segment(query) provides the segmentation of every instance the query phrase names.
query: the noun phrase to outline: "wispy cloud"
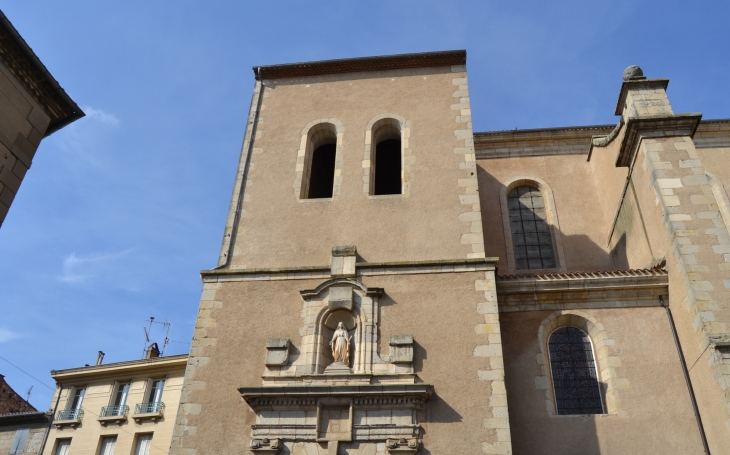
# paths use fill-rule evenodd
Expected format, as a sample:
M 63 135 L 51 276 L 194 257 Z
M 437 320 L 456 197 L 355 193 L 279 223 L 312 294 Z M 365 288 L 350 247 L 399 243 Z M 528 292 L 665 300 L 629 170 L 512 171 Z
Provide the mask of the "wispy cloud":
M 68 255 L 64 260 L 62 266 L 62 273 L 58 278 L 60 281 L 71 284 L 79 284 L 84 283 L 96 276 L 101 268 L 105 265 L 118 259 L 131 252 L 134 249 L 128 249 L 118 253 L 108 254 L 93 254 L 85 256 L 77 256 L 75 252 Z
M 120 120 L 112 113 L 107 112 L 90 106 L 83 106 L 82 109 L 86 114 L 87 117 L 96 121 L 109 125 L 115 126 L 119 124 Z
M 21 337 L 21 335 L 6 328 L 2 327 L 0 327 L 0 343 L 3 343 Z

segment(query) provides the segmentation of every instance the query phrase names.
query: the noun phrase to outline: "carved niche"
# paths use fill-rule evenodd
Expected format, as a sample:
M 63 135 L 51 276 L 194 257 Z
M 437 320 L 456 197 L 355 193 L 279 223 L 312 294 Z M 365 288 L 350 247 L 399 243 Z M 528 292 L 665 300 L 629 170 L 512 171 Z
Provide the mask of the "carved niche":
M 324 282 L 314 289 L 300 291 L 302 302 L 300 340 L 273 338 L 267 340 L 265 368 L 262 385 L 237 389 L 256 415 L 256 424 L 252 425 L 251 451 L 255 454 L 329 454 L 414 455 L 420 449 L 423 432 L 419 422 L 425 420 L 427 402 L 433 391 L 433 385 L 417 383 L 413 368 L 413 336 L 407 334 L 390 336 L 388 343 L 390 349 L 387 356 L 381 355 L 379 345 L 380 299 L 384 292 L 381 288 L 368 287 L 356 279 L 332 274 L 333 278 Z M 348 362 L 334 362 L 330 343 L 338 326 L 348 334 L 350 356 L 337 355 Z

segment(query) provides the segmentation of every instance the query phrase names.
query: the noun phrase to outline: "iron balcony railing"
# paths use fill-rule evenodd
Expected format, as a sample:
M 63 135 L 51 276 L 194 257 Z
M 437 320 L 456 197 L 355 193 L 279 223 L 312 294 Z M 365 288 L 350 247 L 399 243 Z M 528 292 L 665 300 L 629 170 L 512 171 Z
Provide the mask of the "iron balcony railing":
M 120 405 L 118 406 L 112 406 L 102 407 L 100 412 L 99 417 L 126 417 L 128 414 L 129 406 L 125 405 Z
M 83 417 L 84 411 L 83 409 L 75 409 L 73 410 L 66 410 L 58 411 L 56 418 L 56 420 L 61 421 L 72 421 L 79 420 Z
M 163 413 L 165 408 L 164 402 L 147 402 L 145 403 L 140 403 L 135 406 L 135 414 Z

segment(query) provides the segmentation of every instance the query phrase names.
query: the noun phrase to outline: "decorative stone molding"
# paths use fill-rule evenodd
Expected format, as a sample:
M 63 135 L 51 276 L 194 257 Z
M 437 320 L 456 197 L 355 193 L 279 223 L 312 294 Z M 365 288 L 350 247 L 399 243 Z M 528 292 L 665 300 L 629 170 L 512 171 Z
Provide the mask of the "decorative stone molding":
M 530 129 L 488 132 L 475 132 L 474 136 L 476 155 L 477 160 L 565 155 L 583 155 L 589 152 L 592 139 L 598 136 L 603 136 L 611 131 L 611 125 L 596 125 L 596 126 Z
M 408 439 L 403 438 L 399 439 L 386 439 L 386 447 L 388 451 L 389 455 L 414 455 L 418 452 L 420 445 L 419 440 L 414 438 Z
M 659 297 L 668 295 L 668 273 L 662 269 L 646 269 L 642 270 L 610 271 L 563 273 L 536 275 L 505 275 L 497 277 L 497 293 L 499 297 L 499 312 L 506 312 L 548 310 L 660 306 Z
M 509 218 L 509 210 L 507 197 L 510 191 L 519 186 L 530 186 L 539 189 L 543 197 L 547 218 L 546 222 L 550 226 L 550 230 L 553 243 L 555 258 L 557 267 L 553 269 L 545 269 L 546 272 L 559 271 L 563 272 L 567 270 L 563 249 L 562 236 L 553 193 L 548 184 L 543 180 L 538 177 L 532 176 L 526 176 L 513 179 L 508 181 L 505 185 L 501 187 L 499 194 L 501 207 L 507 259 L 507 267 L 510 274 L 517 273 L 514 252 L 514 247 Z M 541 270 L 529 270 L 530 273 L 537 273 Z
M 251 450 L 254 454 L 261 455 L 278 455 L 281 451 L 282 445 L 279 439 L 261 438 L 263 439 L 252 439 L 250 446 Z
M 267 350 L 265 360 L 265 366 L 279 366 L 288 364 L 289 352 L 289 340 L 286 338 L 270 338 L 266 340 L 266 348 Z
M 333 118 L 311 120 L 301 131 L 300 147 L 297 153 L 295 172 L 295 179 L 293 185 L 295 196 L 299 201 L 308 201 L 307 196 L 309 189 L 309 180 L 311 173 L 311 161 L 313 152 L 321 145 L 334 140 L 336 145 L 335 164 L 335 173 L 333 187 L 332 198 L 339 196 L 342 180 L 342 170 L 344 157 L 343 148 L 343 137 L 345 129 L 341 121 Z
M 385 113 L 377 115 L 370 120 L 366 127 L 365 134 L 365 149 L 362 163 L 363 173 L 363 193 L 374 197 L 374 176 L 375 148 L 380 138 L 384 140 L 397 138 L 401 139 L 401 195 L 408 196 L 410 192 L 410 185 L 412 181 L 412 168 L 415 158 L 412 154 L 410 145 L 411 125 L 409 121 L 399 115 L 391 113 Z
M 697 113 L 688 113 L 686 114 L 664 114 L 649 116 L 643 116 L 639 118 L 631 117 L 626 120 L 626 129 L 618 152 L 616 163 L 616 167 L 632 167 L 640 143 L 642 138 L 662 137 L 673 136 L 684 136 L 693 137 L 703 114 Z
M 539 352 L 537 356 L 537 361 L 542 373 L 534 379 L 536 388 L 545 390 L 546 396 L 546 410 L 550 416 L 557 415 L 548 348 L 548 340 L 553 331 L 561 327 L 574 327 L 582 330 L 587 333 L 593 344 L 595 362 L 600 376 L 600 380 L 605 386 L 604 403 L 606 413 L 623 417 L 629 415 L 622 408 L 619 396 L 619 389 L 627 389 L 630 385 L 628 379 L 618 377 L 617 368 L 621 367 L 621 360 L 616 354 L 615 341 L 610 339 L 604 326 L 591 316 L 583 312 L 571 310 L 561 310 L 553 313 L 542 322 L 538 331 L 538 340 Z

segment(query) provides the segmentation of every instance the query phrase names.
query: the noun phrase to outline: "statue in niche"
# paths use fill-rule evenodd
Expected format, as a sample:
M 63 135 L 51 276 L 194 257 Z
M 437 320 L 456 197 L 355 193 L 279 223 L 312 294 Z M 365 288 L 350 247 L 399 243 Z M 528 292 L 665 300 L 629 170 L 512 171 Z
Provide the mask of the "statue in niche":
M 334 362 L 340 362 L 349 366 L 350 342 L 352 337 L 348 335 L 347 330 L 342 322 L 339 322 L 330 343 L 334 360 Z

